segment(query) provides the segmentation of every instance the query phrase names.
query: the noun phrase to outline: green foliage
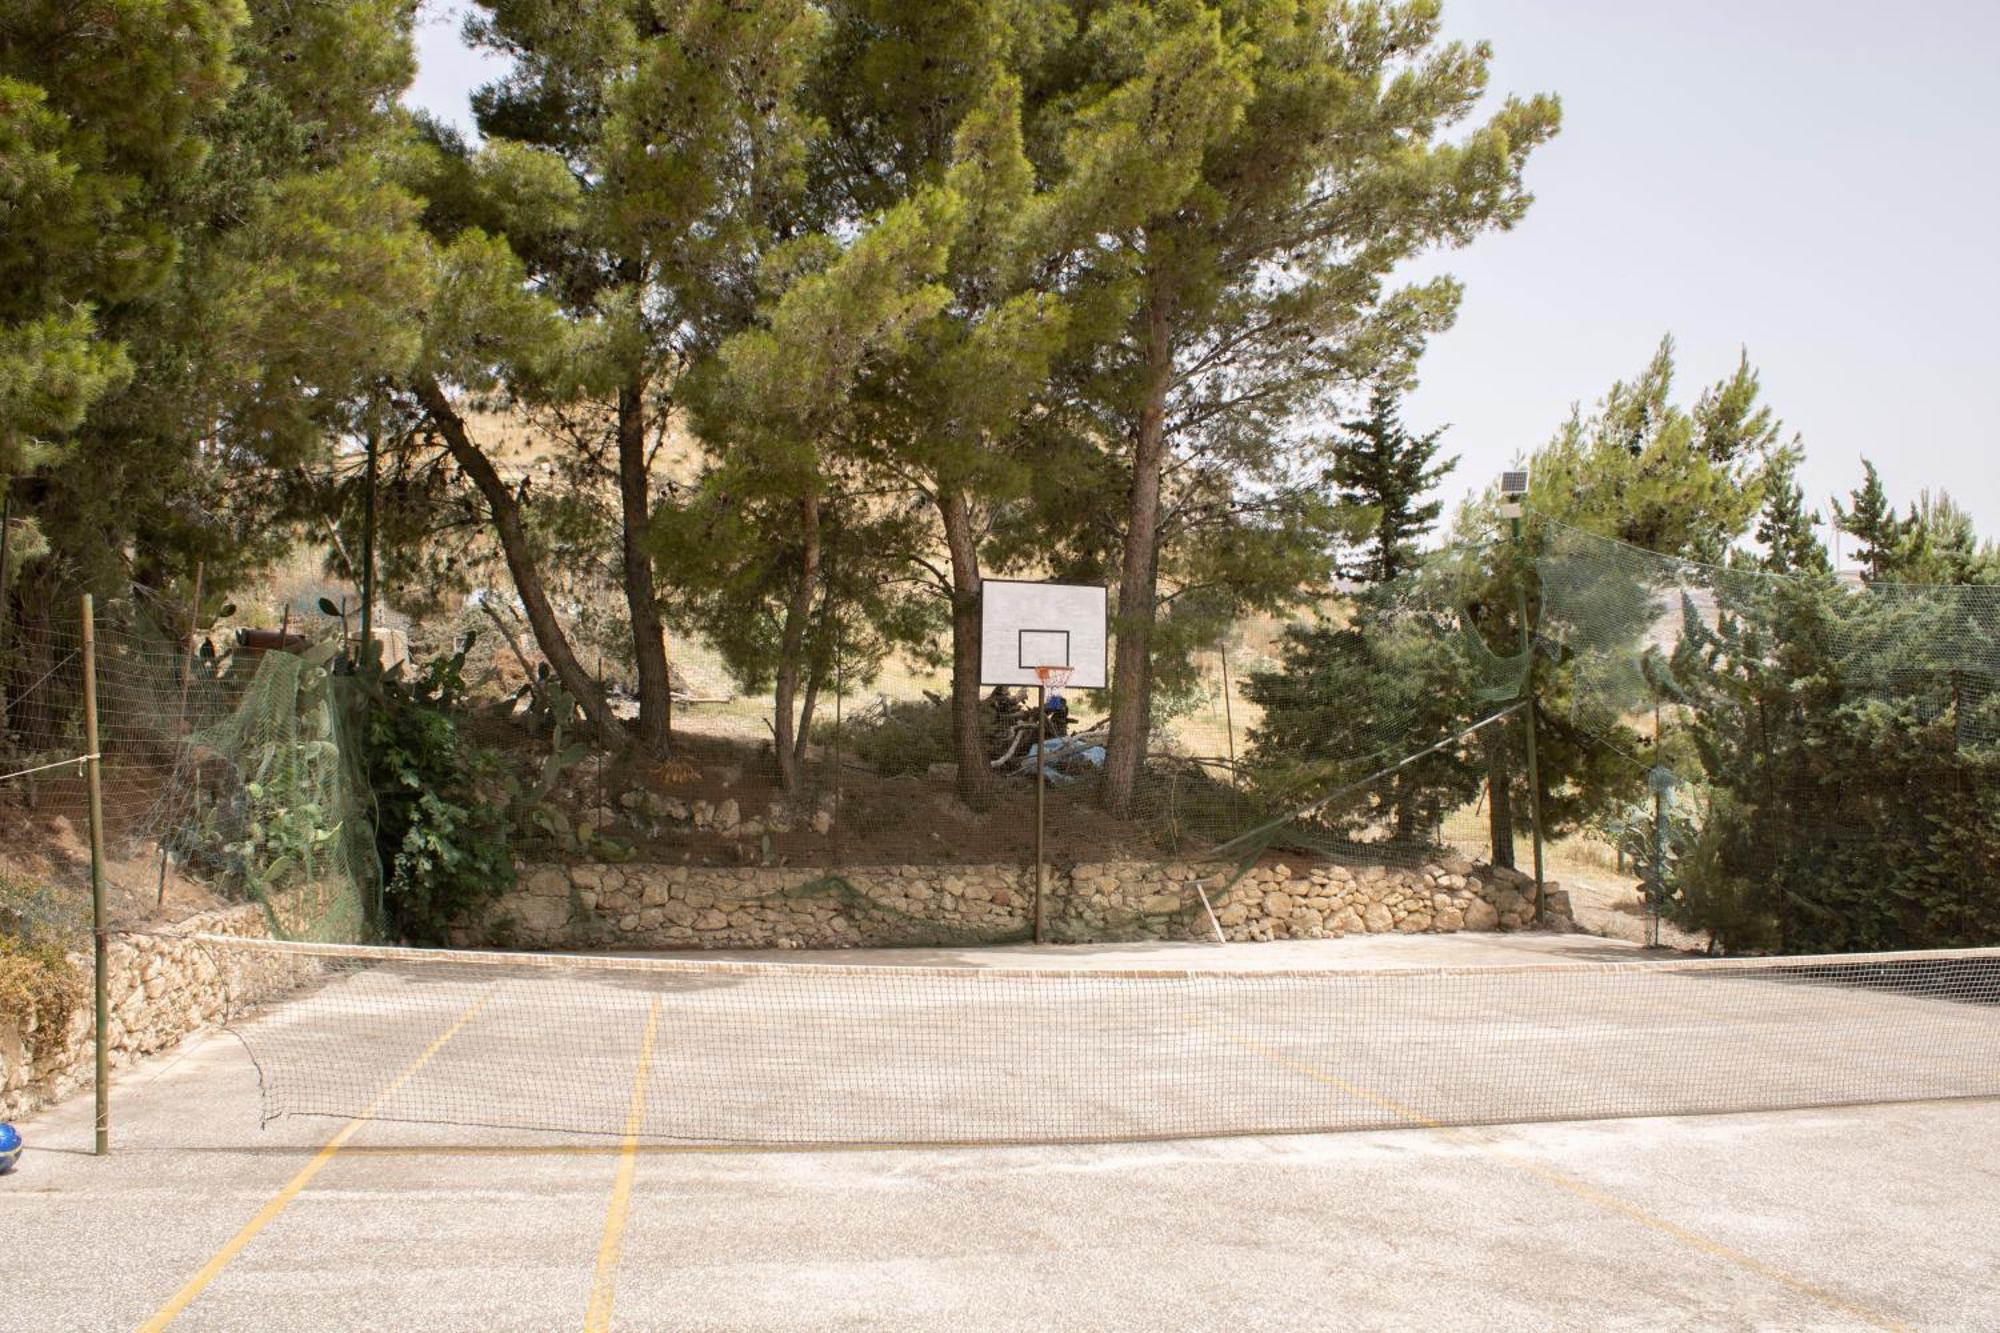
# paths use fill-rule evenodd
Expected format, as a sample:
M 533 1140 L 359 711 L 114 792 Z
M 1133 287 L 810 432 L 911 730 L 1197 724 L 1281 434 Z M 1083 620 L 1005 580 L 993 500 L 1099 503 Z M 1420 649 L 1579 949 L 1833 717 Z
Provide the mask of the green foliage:
M 1443 508 L 1441 500 L 1425 498 L 1457 463 L 1457 458 L 1438 459 L 1442 429 L 1417 437 L 1402 425 L 1395 390 L 1380 382 L 1372 389 L 1366 417 L 1344 423 L 1326 476 L 1343 501 L 1370 516 L 1368 541 L 1359 560 L 1346 572 L 1370 582 L 1385 582 L 1414 565 L 1420 539 L 1433 527 Z
M 1744 355 L 1732 375 L 1703 390 L 1690 408 L 1674 402 L 1676 370 L 1671 337 L 1663 339 L 1645 369 L 1633 380 L 1615 382 L 1588 416 L 1580 408 L 1532 458 L 1530 505 L 1534 513 L 1657 553 L 1720 564 L 1733 544 L 1748 532 L 1774 476 L 1788 480 L 1797 442 L 1787 443 L 1772 409 L 1759 401 L 1759 377 Z
M 1246 676 L 1243 694 L 1264 710 L 1244 757 L 1244 769 L 1271 809 L 1297 807 L 1332 794 L 1382 768 L 1468 725 L 1479 705 L 1470 694 L 1450 691 L 1436 675 L 1440 663 L 1430 653 L 1453 645 L 1398 637 L 1393 627 L 1363 612 L 1351 626 L 1291 626 L 1285 633 L 1276 670 Z M 1348 833 L 1380 820 L 1399 842 L 1412 843 L 1429 835 L 1445 813 L 1473 798 L 1485 776 L 1478 767 L 1449 749 L 1417 761 L 1352 801 L 1336 801 L 1326 816 Z
M 1723 619 L 1713 630 L 1691 617 L 1674 664 L 1674 684 L 1689 703 L 1690 730 L 1715 799 L 1700 853 L 1685 870 L 1688 919 L 1790 952 L 1963 946 L 2000 941 L 2000 901 L 1990 889 L 2000 875 L 2000 694 L 1993 690 L 1992 622 L 2000 608 L 1971 596 L 1984 589 L 1935 588 L 1880 594 L 1816 578 L 1766 580 L 1730 590 Z
M 463 670 L 469 638 L 453 654 L 433 659 L 411 683 L 378 679 L 368 723 L 368 772 L 377 805 L 377 842 L 385 869 L 385 927 L 396 937 L 418 944 L 443 944 L 452 925 L 472 918 L 514 882 L 509 825 L 492 757 L 464 741 L 454 715 L 464 696 Z
M 43 1032 L 62 1033 L 85 996 L 85 979 L 60 948 L 52 944 L 29 942 L 0 931 L 0 1018 L 20 1026 L 31 1024 Z
M 351 745 L 340 681 L 330 672 L 334 645 L 325 642 L 301 654 L 264 653 L 251 684 L 229 716 L 200 733 L 199 745 L 228 760 L 236 779 L 222 803 L 196 802 L 195 822 L 177 834 L 181 848 L 198 859 L 213 855 L 219 842 L 222 867 L 243 894 L 264 907 L 276 932 L 288 937 L 351 939 L 366 926 L 365 911 L 375 883 L 361 780 Z
M 923 775 L 931 765 L 950 762 L 954 754 L 950 714 L 944 705 L 934 699 L 906 700 L 883 700 L 878 706 L 843 719 L 838 728 L 829 720 L 814 729 L 814 742 L 825 748 L 838 743 L 842 750 L 885 776 Z
M 0 873 L 0 1022 L 36 1027 L 44 1033 L 62 1033 L 85 995 L 85 979 L 67 956 L 65 945 L 81 946 L 89 925 L 81 898 L 46 885 L 22 881 L 7 873 Z M 51 1051 L 54 1043 L 29 1043 L 36 1050 Z
M 1763 551 L 1760 566 L 1771 573 L 1805 575 L 1828 572 L 1832 568 L 1825 547 L 1815 532 L 1821 516 L 1806 505 L 1803 489 L 1796 480 L 1794 460 L 1789 455 L 1780 460 L 1769 479 L 1765 500 L 1754 534 Z
M 1851 493 L 1848 508 L 1835 501 L 1835 524 L 1859 541 L 1857 556 L 1869 581 L 1928 584 L 2000 584 L 2000 546 L 1978 540 L 1970 517 L 1943 491 L 1924 491 L 1903 516 L 1896 515 L 1873 463 L 1864 459 L 1864 484 Z
M 388 149 L 403 120 L 395 99 L 413 70 L 407 0 L 335 0 L 303 6 L 196 0 L 166 5 L 117 1 L 92 7 L 87 23 L 62 6 L 28 5 L 10 13 L 0 66 L 0 143 L 19 132 L 3 176 L 28 190 L 4 205 L 10 221 L 0 251 L 8 297 L 0 299 L 0 474 L 30 473 L 31 518 L 48 552 L 11 585 L 24 611 L 70 602 L 79 585 L 112 595 L 133 581 L 186 603 L 193 566 L 202 561 L 209 591 L 223 591 L 294 538 L 296 465 L 318 461 L 376 377 L 399 369 L 414 349 L 424 286 L 412 198 L 387 178 Z

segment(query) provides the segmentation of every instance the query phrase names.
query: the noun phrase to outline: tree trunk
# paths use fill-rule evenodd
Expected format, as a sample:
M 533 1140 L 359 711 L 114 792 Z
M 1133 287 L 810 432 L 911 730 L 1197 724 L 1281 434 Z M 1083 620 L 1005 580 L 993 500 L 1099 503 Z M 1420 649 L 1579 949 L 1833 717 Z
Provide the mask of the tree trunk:
M 1507 740 L 1512 723 L 1502 723 L 1483 728 L 1479 733 L 1488 768 L 1489 825 L 1492 865 L 1511 869 L 1515 867 L 1514 824 L 1511 801 L 1511 770 Z
M 1121 565 L 1113 675 L 1114 707 L 1108 735 L 1104 795 L 1106 807 L 1114 816 L 1129 817 L 1133 811 L 1150 733 L 1151 635 L 1156 615 L 1157 571 L 1166 403 L 1172 370 L 1172 351 L 1164 302 L 1157 292 L 1149 301 L 1147 345 L 1149 381 L 1133 444 L 1133 473 Z
M 794 745 L 794 764 L 802 781 L 804 776 L 806 757 L 810 736 L 810 729 L 825 672 L 821 657 L 816 653 L 810 657 L 803 694 L 798 709 L 798 722 Z
M 980 568 L 969 500 L 964 492 L 939 490 L 938 503 L 951 562 L 953 659 L 950 720 L 959 795 L 968 801 L 988 793 L 993 785 L 980 702 L 981 649 Z
M 537 644 L 563 687 L 576 701 L 604 745 L 614 749 L 624 749 L 627 737 L 596 683 L 579 663 L 558 621 L 539 571 L 535 566 L 517 498 L 485 454 L 470 437 L 461 418 L 435 380 L 426 376 L 415 384 L 416 395 L 446 444 L 448 451 L 487 503 L 502 551 Z
M 820 559 L 819 508 L 816 495 L 809 492 L 800 500 L 803 546 L 799 580 L 787 604 L 774 685 L 774 748 L 781 787 L 788 793 L 796 793 L 801 788 L 804 722 L 795 725 L 794 710 L 799 688 L 805 636 L 816 591 Z
M 653 563 L 644 541 L 650 521 L 650 499 L 643 383 L 636 376 L 618 393 L 617 418 L 618 473 L 621 504 L 623 580 L 633 641 L 639 704 L 639 737 L 641 745 L 653 755 L 664 755 L 671 741 L 671 686 L 662 625 L 656 599 Z

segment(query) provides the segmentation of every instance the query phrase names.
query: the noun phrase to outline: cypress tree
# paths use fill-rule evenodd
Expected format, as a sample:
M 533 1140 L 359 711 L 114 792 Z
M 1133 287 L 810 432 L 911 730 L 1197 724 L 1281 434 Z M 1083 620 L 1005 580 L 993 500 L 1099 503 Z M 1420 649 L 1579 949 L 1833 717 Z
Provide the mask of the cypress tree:
M 1442 501 L 1424 498 L 1457 463 L 1456 456 L 1438 460 L 1443 429 L 1413 436 L 1401 422 L 1398 396 L 1393 387 L 1379 382 L 1371 391 L 1366 417 L 1345 423 L 1327 477 L 1344 503 L 1367 508 L 1372 517 L 1368 538 L 1357 557 L 1342 572 L 1375 584 L 1390 580 L 1414 565 L 1418 540 L 1432 528 L 1442 511 Z

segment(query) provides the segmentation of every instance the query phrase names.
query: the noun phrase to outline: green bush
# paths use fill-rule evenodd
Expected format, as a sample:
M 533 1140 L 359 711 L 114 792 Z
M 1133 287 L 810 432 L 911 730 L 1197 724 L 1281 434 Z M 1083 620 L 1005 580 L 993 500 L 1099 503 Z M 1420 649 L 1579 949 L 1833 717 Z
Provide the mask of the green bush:
M 924 774 L 932 764 L 953 762 L 950 710 L 943 704 L 927 698 L 919 701 L 884 701 L 858 715 L 844 719 L 837 731 L 831 722 L 816 724 L 812 733 L 815 743 L 831 750 L 837 739 L 841 749 L 884 775 Z
M 384 926 L 390 934 L 413 943 L 442 944 L 451 924 L 474 917 L 514 882 L 506 802 L 494 755 L 465 741 L 454 715 L 466 691 L 463 676 L 468 638 L 453 655 L 434 658 L 412 682 L 377 680 L 367 728 L 367 775 L 377 803 L 377 843 L 385 875 Z

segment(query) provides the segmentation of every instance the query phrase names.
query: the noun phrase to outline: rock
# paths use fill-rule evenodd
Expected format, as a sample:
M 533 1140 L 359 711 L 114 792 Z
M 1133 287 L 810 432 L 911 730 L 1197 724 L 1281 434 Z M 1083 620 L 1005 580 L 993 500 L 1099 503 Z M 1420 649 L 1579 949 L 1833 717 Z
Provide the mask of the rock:
M 1334 915 L 1329 924 L 1329 929 L 1340 934 L 1349 934 L 1362 933 L 1367 928 L 1361 916 L 1351 905 L 1342 909 Z
M 824 808 L 815 812 L 811 818 L 810 825 L 814 833 L 821 836 L 829 834 L 833 825 L 833 819 L 831 813 Z
M 1466 925 L 1465 915 L 1455 907 L 1445 907 L 1438 910 L 1433 919 L 1433 929 L 1442 932 L 1456 932 Z
M 1500 913 L 1494 906 L 1483 899 L 1474 899 L 1467 906 L 1464 913 L 1463 925 L 1466 930 L 1475 931 L 1490 931 L 1498 928 L 1500 920 Z
M 566 897 L 569 891 L 570 881 L 560 866 L 541 866 L 531 871 L 522 883 L 523 890 L 527 895 L 539 897 Z
M 1264 914 L 1275 919 L 1284 919 L 1289 917 L 1293 909 L 1293 902 L 1289 895 L 1275 891 L 1266 895 L 1263 901 Z
M 689 819 L 690 813 L 687 803 L 675 797 L 661 794 L 648 794 L 647 809 L 649 813 L 656 817 L 683 821 Z
M 1146 915 L 1166 915 L 1179 912 L 1182 907 L 1181 895 L 1177 893 L 1161 893 L 1146 896 L 1141 902 L 1140 911 Z
M 1551 882 L 1546 884 L 1544 902 L 1546 915 L 1565 920 L 1572 920 L 1574 915 L 1570 895 L 1557 883 Z
M 1433 919 L 1430 913 L 1414 911 L 1407 914 L 1397 925 L 1396 929 L 1402 933 L 1421 933 L 1429 930 Z
M 721 912 L 712 908 L 700 913 L 693 922 L 694 928 L 703 931 L 712 931 L 724 929 L 729 923 L 728 918 Z
M 712 820 L 714 827 L 719 831 L 727 833 L 737 828 L 741 819 L 738 802 L 733 798 L 728 798 L 716 805 L 713 811 Z
M 621 793 L 617 798 L 617 804 L 622 808 L 629 811 L 638 811 L 646 805 L 646 795 L 642 790 L 634 788 Z
M 1382 933 L 1390 931 L 1394 925 L 1394 920 L 1388 908 L 1378 902 L 1368 906 L 1361 916 L 1362 925 L 1368 933 Z

